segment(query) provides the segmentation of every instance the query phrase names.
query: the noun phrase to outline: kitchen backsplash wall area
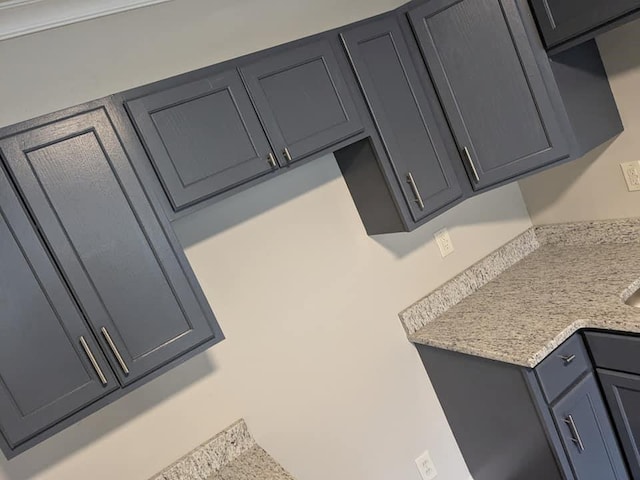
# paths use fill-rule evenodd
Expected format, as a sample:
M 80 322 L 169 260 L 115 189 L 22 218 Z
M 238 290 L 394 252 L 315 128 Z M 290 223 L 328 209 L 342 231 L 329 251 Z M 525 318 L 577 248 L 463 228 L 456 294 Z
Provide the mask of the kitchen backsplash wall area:
M 601 35 L 597 40 L 601 54 L 625 129 L 616 139 L 595 149 L 583 158 L 520 181 L 521 190 L 533 222 L 537 225 L 587 220 L 624 218 L 640 216 L 640 192 L 628 192 L 619 163 L 640 161 L 640 97 L 637 93 L 640 80 L 640 19 Z
M 246 419 L 257 442 L 295 477 L 307 480 L 417 478 L 414 460 L 428 448 L 442 479 L 467 480 L 469 474 L 418 356 L 397 319 L 399 311 L 532 226 L 516 183 L 490 192 L 458 206 L 413 233 L 368 237 L 334 157 L 328 155 L 180 220 L 173 224 L 190 262 L 226 336 L 225 341 L 12 460 L 0 459 L 0 480 L 147 479 L 241 417 Z M 394 8 L 404 1 L 386 0 L 275 1 L 181 0 L 0 42 L 0 125 L 5 125 L 331 28 Z M 456 252 L 442 260 L 432 235 L 443 227 L 448 227 Z

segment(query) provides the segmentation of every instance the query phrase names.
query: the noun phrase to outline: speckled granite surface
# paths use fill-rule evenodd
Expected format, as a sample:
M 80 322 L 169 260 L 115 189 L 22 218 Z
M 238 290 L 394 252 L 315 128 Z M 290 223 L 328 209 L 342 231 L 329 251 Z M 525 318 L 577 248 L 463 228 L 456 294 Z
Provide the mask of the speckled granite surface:
M 479 269 L 478 265 L 483 264 L 485 269 L 491 271 L 489 264 L 504 256 L 503 248 L 400 314 L 411 341 L 533 368 L 554 349 L 580 328 L 602 328 L 626 332 L 640 332 L 640 309 L 627 306 L 623 302 L 640 284 L 640 221 L 635 219 L 609 222 L 595 222 L 537 227 L 532 234 L 542 245 L 458 302 L 442 298 L 442 291 L 456 291 L 456 287 L 448 284 L 474 283 L 464 275 Z M 412 332 L 406 325 L 407 318 L 413 325 L 422 321 L 423 325 Z M 512 242 L 505 247 L 509 258 L 513 258 L 514 247 Z M 446 301 L 452 304 L 447 308 L 441 306 Z M 529 246 L 536 244 L 527 236 Z M 440 315 L 432 314 L 439 309 Z M 418 318 L 423 311 L 424 319 Z
M 258 445 L 250 434 L 244 420 L 239 420 L 209 441 L 197 448 L 151 479 L 152 480 L 243 480 L 247 479 L 264 480 L 294 480 L 291 476 L 280 466 Z

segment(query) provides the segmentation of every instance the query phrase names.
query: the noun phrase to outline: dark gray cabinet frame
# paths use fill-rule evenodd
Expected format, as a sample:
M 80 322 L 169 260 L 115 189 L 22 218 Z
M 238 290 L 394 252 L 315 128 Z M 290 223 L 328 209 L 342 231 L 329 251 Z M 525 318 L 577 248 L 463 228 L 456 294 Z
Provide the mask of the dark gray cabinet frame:
M 111 403 L 144 384 L 214 345 L 224 339 L 223 334 L 176 237 L 166 216 L 151 192 L 144 187 L 144 172 L 140 172 L 131 166 L 125 183 L 139 184 L 139 190 L 132 194 L 140 196 L 140 203 L 149 209 L 147 213 L 159 235 L 167 239 L 166 247 L 171 250 L 161 255 L 168 255 L 175 260 L 176 266 L 184 277 L 184 285 L 180 288 L 186 288 L 193 297 L 193 305 L 199 309 L 210 333 L 184 350 L 176 351 L 146 368 L 135 381 L 123 381 L 121 387 L 99 398 L 88 401 L 81 408 L 62 414 L 44 430 L 35 432 L 29 439 L 18 444 L 10 443 L 4 436 L 0 434 L 0 448 L 9 459 L 23 452 L 92 413 Z M 76 117 L 97 112 L 111 123 L 115 137 L 110 140 L 119 143 L 126 156 L 119 161 L 126 162 L 145 153 L 137 137 L 128 124 L 121 125 L 117 107 L 107 98 L 88 103 L 78 107 L 74 107 L 0 130 L 0 142 L 28 131 L 52 127 Z M 52 239 L 46 233 L 51 231 L 39 223 L 31 208 L 27 208 L 32 220 L 38 231 L 49 243 Z M 108 385 L 117 385 L 113 374 L 107 367 L 104 371 L 108 378 Z M 69 286 L 73 287 L 63 265 L 59 274 Z M 96 336 L 87 340 L 94 347 L 103 340 Z M 95 355 L 103 358 L 100 349 L 96 348 Z M 88 124 L 86 132 L 92 132 L 92 127 Z M 118 365 L 112 360 L 111 365 Z M 24 192 L 18 190 L 22 197 Z M 7 162 L 3 155 L 2 161 Z
M 562 393 L 551 402 L 544 395 L 538 370 L 518 366 L 423 345 L 416 345 L 419 354 L 471 473 L 476 480 L 492 480 L 498 478 L 516 478 L 520 480 L 626 480 L 630 478 L 601 392 L 595 380 L 592 365 L 576 379 L 565 386 Z M 571 412 L 582 436 L 585 452 L 580 452 L 572 438 L 575 433 L 565 421 Z M 581 341 L 579 332 L 568 340 L 567 349 L 584 349 L 575 343 Z M 593 458 L 599 461 L 599 470 L 588 467 Z M 551 369 L 543 374 L 554 384 Z M 592 476 L 604 470 L 606 478 Z M 545 361 L 553 359 L 553 351 Z M 595 450 L 590 454 L 588 449 L 595 446 Z

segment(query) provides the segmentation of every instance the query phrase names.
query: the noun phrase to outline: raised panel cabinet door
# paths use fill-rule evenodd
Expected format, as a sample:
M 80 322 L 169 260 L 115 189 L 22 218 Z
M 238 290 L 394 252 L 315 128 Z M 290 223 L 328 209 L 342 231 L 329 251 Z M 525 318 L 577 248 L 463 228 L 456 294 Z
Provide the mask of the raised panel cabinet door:
M 569 156 L 569 145 L 562 132 L 522 22 L 521 15 L 515 0 L 432 0 L 409 11 L 409 16 L 450 124 L 474 190 L 492 185 Z
M 419 220 L 459 198 L 462 193 L 452 166 L 452 160 L 447 153 L 426 93 L 423 88 L 396 16 L 388 17 L 363 24 L 342 33 L 341 36 L 392 165 L 414 220 Z
M 602 386 L 609 408 L 633 478 L 640 478 L 640 376 L 602 369 L 597 369 L 598 377 Z
M 329 41 L 321 40 L 278 53 L 271 54 L 239 69 L 273 145 L 284 160 L 289 162 L 298 160 L 359 133 L 363 127 Z
M 177 211 L 206 198 L 213 196 L 278 168 L 267 139 L 237 70 L 232 69 L 204 79 L 164 90 L 127 102 L 126 106 L 149 154 L 150 158 L 175 211 Z
M 625 464 L 603 399 L 593 374 L 588 374 L 553 405 L 552 410 L 555 422 L 577 480 L 626 480 L 630 478 L 626 470 Z
M 72 287 L 85 313 L 122 384 L 128 384 L 215 336 L 205 310 L 206 306 L 200 304 L 174 249 L 179 248 L 170 241 L 138 180 L 125 151 L 104 109 L 100 108 L 0 140 L 0 150 Z
M 0 276 L 0 411 L 0 432 L 6 443 L 0 442 L 3 448 L 11 450 L 75 412 L 117 389 L 119 385 L 84 319 L 4 172 L 0 165 L 0 262 L 2 269 Z
M 640 8 L 640 0 L 530 0 L 547 47 L 553 47 L 580 35 L 585 34 Z

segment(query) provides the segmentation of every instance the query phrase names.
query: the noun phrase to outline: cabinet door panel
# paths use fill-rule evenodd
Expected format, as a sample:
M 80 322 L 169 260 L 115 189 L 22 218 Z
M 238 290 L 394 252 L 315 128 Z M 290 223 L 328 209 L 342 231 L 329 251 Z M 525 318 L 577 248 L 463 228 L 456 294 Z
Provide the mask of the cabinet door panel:
M 128 102 L 127 107 L 138 130 L 175 210 L 179 210 L 198 201 L 222 192 L 258 176 L 271 172 L 276 167 L 268 164 L 268 155 L 271 150 L 265 134 L 238 73 L 235 68 L 206 79 L 154 93 Z
M 593 374 L 589 374 L 552 407 L 555 422 L 575 473 L 576 478 L 582 480 L 625 480 L 629 479 L 623 459 L 603 400 Z
M 0 142 L 0 146 L 17 181 L 70 281 L 122 383 L 127 384 L 213 337 L 213 331 L 176 256 L 173 248 L 138 181 L 125 152 L 104 110 L 96 110 L 13 136 Z
M 0 430 L 10 448 L 14 448 L 40 432 L 119 387 L 115 377 L 58 272 L 3 171 L 0 166 L 0 262 L 3 272 L 0 276 L 0 303 L 2 314 L 0 321 Z M 99 370 L 105 379 L 100 377 L 80 343 L 81 336 L 86 341 L 87 347 L 94 356 Z
M 397 19 L 393 16 L 361 25 L 342 34 L 342 38 L 376 124 L 413 217 L 417 221 L 460 197 L 462 193 L 451 164 L 451 159 L 446 150 L 427 96 L 421 84 Z M 421 200 L 416 202 L 417 194 L 411 188 L 416 188 Z M 406 180 L 410 173 L 414 186 Z
M 241 68 L 242 75 L 272 142 L 282 152 L 286 147 L 293 161 L 304 157 L 358 133 L 363 128 L 329 41 L 322 40 L 270 56 Z
M 598 28 L 620 17 L 640 8 L 640 0 L 531 0 L 532 4 L 547 47 L 552 47 L 570 39 Z
M 607 402 L 627 459 L 633 478 L 640 478 L 640 376 L 602 369 L 598 369 L 598 376 L 603 388 Z
M 523 26 L 515 0 L 434 0 L 411 10 L 409 15 L 460 150 L 464 155 L 467 169 L 475 189 L 488 186 L 567 157 L 569 153 L 568 143 L 563 135 Z

